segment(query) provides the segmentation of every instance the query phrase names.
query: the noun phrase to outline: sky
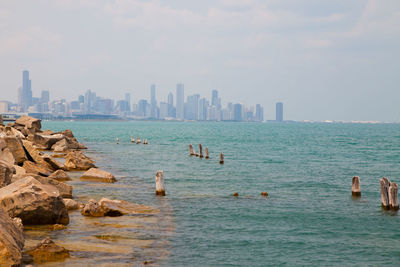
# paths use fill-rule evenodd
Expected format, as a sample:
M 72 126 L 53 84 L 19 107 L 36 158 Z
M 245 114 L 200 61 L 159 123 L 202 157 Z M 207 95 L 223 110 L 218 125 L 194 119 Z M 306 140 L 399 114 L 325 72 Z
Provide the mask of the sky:
M 121 100 L 126 92 L 131 93 L 134 103 L 143 98 L 150 99 L 150 84 L 156 84 L 156 101 L 166 101 L 170 91 L 176 94 L 176 83 L 185 83 L 185 96 L 196 93 L 210 99 L 212 89 L 218 89 L 224 105 L 229 102 L 251 105 L 263 104 L 266 119 L 274 119 L 276 102 L 283 101 L 285 120 L 335 120 L 400 121 L 400 0 L 206 0 L 199 1 L 183 0 L 15 0 L 0 2 L 0 100 L 17 101 L 17 92 L 22 83 L 22 71 L 26 69 L 30 71 L 34 96 L 39 96 L 41 90 L 50 90 L 50 99 L 61 99 L 74 100 L 88 89 L 95 91 L 99 96 Z

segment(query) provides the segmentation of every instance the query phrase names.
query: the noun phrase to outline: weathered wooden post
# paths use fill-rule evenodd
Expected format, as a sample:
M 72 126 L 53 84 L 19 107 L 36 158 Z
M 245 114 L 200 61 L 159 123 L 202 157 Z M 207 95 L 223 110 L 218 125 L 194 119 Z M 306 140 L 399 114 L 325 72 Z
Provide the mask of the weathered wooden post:
M 147 145 L 148 143 L 147 139 L 144 139 L 143 144 Z
M 224 154 L 222 153 L 220 153 L 220 159 L 219 163 L 222 164 L 224 164 Z
M 165 196 L 165 192 L 164 181 L 163 171 L 162 170 L 158 170 L 155 177 L 156 187 L 156 195 Z
M 203 158 L 203 153 L 202 146 L 203 145 L 199 144 L 199 154 L 200 158 Z
M 190 144 L 188 145 L 189 149 L 190 156 L 196 155 L 195 154 L 193 150 L 193 146 Z
M 116 140 L 116 144 L 119 144 L 119 138 L 117 136 Z
M 354 176 L 352 179 L 352 196 L 359 197 L 361 196 L 360 181 L 358 176 Z
M 390 209 L 395 210 L 399 210 L 398 193 L 398 187 L 397 183 L 394 183 L 394 182 L 390 184 L 389 191 L 389 197 Z
M 133 136 L 131 136 L 131 142 L 134 143 L 135 143 L 135 140 Z
M 384 209 L 388 209 L 390 208 L 389 195 L 389 191 L 390 183 L 388 179 L 384 177 L 380 180 L 381 196 L 381 202 L 382 206 Z
M 136 142 L 136 144 L 140 144 L 141 142 L 140 137 L 137 137 Z
M 205 149 L 205 159 L 209 159 L 209 154 L 207 146 Z

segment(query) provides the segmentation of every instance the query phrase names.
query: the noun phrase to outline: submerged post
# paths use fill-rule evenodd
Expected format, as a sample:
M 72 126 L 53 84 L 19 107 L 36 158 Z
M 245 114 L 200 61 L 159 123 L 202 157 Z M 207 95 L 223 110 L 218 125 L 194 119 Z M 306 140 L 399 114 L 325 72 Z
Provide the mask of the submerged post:
M 131 136 L 131 142 L 134 143 L 135 143 L 135 140 L 133 136 Z
M 203 153 L 202 146 L 203 145 L 199 144 L 199 154 L 200 158 L 203 158 Z
M 358 197 L 361 196 L 360 181 L 358 176 L 354 176 L 352 179 L 352 196 Z
M 382 208 L 387 209 L 391 208 L 390 207 L 389 196 L 389 191 L 390 183 L 388 179 L 384 177 L 380 180 L 381 196 L 381 202 Z
M 195 154 L 193 150 L 193 146 L 190 144 L 188 145 L 190 156 L 193 156 Z
M 116 144 L 119 144 L 119 138 L 117 136 L 116 140 Z
M 155 177 L 156 187 L 156 191 L 155 193 L 156 195 L 165 196 L 165 192 L 164 181 L 163 171 L 162 170 L 158 170 Z
M 148 143 L 147 139 L 144 139 L 143 144 L 147 145 Z
M 398 193 L 398 186 L 397 184 L 393 182 L 390 186 L 389 189 L 389 197 L 390 209 L 395 210 L 399 210 Z
M 140 144 L 141 142 L 140 137 L 137 137 L 136 142 L 136 144 Z
M 205 149 L 205 159 L 209 159 L 209 154 L 207 146 Z
M 222 153 L 220 153 L 220 159 L 219 163 L 222 164 L 224 164 L 224 154 Z

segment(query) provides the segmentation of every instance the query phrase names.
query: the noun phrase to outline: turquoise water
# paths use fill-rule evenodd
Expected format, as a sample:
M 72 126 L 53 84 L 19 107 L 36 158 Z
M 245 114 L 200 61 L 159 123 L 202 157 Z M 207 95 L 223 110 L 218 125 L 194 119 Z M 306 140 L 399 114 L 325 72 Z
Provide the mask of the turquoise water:
M 279 265 L 389 265 L 398 266 L 400 262 L 400 219 L 399 214 L 381 210 L 379 179 L 384 176 L 399 183 L 400 171 L 400 124 L 312 124 L 294 123 L 286 124 L 163 122 L 43 122 L 44 128 L 55 130 L 71 129 L 79 140 L 84 142 L 89 148 L 87 153 L 96 160 L 98 166 L 116 174 L 119 184 L 135 186 L 108 190 L 102 188 L 76 189 L 76 194 L 102 194 L 160 208 L 162 215 L 172 219 L 166 231 L 147 231 L 144 237 L 159 241 L 168 252 L 166 257 L 154 260 L 156 264 L 163 266 L 252 266 Z M 154 197 L 154 177 L 157 170 L 164 170 L 167 197 Z M 199 142 L 209 148 L 211 159 L 207 160 L 187 156 L 189 142 L 197 151 Z M 351 198 L 351 180 L 354 175 L 360 176 L 362 195 L 361 199 L 355 200 Z M 149 145 L 138 145 L 130 143 L 130 135 L 149 139 Z M 225 154 L 225 165 L 218 164 L 218 156 L 221 151 Z M 268 198 L 260 197 L 262 190 L 270 193 Z M 235 192 L 239 193 L 238 199 L 231 196 Z M 115 142 L 116 136 L 121 140 L 118 146 Z

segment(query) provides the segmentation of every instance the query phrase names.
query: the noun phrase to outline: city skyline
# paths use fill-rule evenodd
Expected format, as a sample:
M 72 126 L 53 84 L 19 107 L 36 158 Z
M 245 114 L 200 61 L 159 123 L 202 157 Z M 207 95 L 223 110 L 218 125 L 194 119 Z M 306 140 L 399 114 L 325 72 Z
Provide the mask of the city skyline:
M 39 98 L 32 95 L 31 86 L 31 82 L 28 69 L 22 72 L 22 86 L 19 90 L 18 96 L 19 100 L 17 104 L 10 102 L 0 101 L 2 105 L 0 113 L 6 113 L 10 112 L 35 114 L 40 117 L 67 117 L 104 115 L 107 116 L 111 115 L 131 119 L 168 119 L 206 121 L 253 121 L 264 122 L 264 110 L 262 105 L 258 104 L 250 106 L 243 105 L 242 103 L 235 103 L 229 102 L 223 109 L 222 102 L 217 89 L 212 89 L 211 94 L 210 101 L 205 97 L 200 98 L 200 94 L 189 95 L 185 97 L 184 84 L 180 83 L 176 84 L 176 106 L 174 106 L 174 96 L 172 92 L 169 92 L 167 100 L 161 101 L 157 101 L 157 91 L 155 83 L 150 85 L 150 98 L 133 101 L 130 93 L 126 92 L 123 99 L 107 98 L 100 96 L 93 90 L 87 90 L 84 94 L 77 96 L 71 101 L 64 99 L 51 99 L 49 90 L 42 90 Z

